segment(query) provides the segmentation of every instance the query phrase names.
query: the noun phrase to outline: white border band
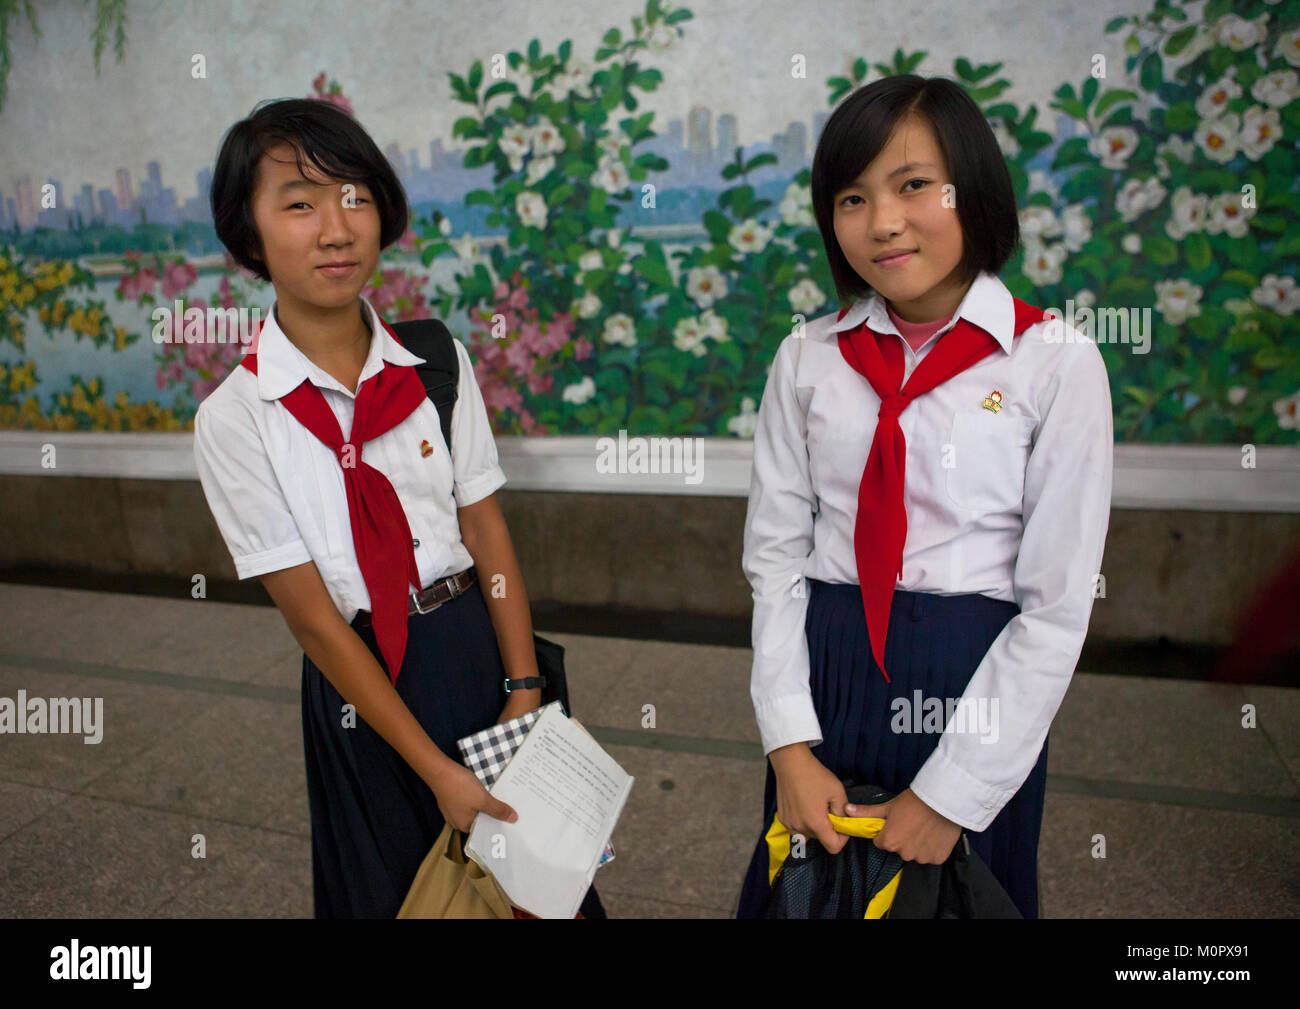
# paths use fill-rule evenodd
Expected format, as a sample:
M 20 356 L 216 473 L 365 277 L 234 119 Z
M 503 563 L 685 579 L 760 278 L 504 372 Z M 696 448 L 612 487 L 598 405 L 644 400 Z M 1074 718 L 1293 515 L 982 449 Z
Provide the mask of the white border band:
M 1158 445 L 1116 445 L 1112 505 L 1121 508 L 1300 513 L 1300 447 L 1262 446 L 1255 449 L 1255 468 L 1244 468 L 1241 446 Z M 682 474 L 598 473 L 596 437 L 550 437 L 499 437 L 497 443 L 509 490 L 740 497 L 748 496 L 753 442 L 738 439 L 702 438 L 705 480 L 690 485 Z M 1 430 L 0 435 L 0 474 L 111 477 L 140 479 L 197 480 L 192 433 L 72 432 Z M 45 444 L 57 445 L 55 469 L 42 468 Z

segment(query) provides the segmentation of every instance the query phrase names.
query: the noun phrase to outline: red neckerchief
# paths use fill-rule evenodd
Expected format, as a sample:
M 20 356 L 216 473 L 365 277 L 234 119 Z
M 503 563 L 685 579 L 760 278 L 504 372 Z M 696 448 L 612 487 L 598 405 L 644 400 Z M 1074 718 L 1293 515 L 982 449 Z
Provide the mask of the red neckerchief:
M 881 400 L 876 428 L 860 484 L 854 534 L 855 556 L 873 656 L 888 681 L 884 665 L 885 644 L 892 598 L 900 571 L 907 526 L 904 498 L 906 444 L 897 416 L 914 400 L 1001 348 L 996 338 L 962 316 L 925 356 L 902 388 L 903 354 L 897 335 L 874 333 L 864 322 L 852 330 L 838 333 L 839 348 L 846 361 L 869 382 Z M 1014 336 L 1047 317 L 1042 310 L 1013 297 L 1015 313 Z M 849 309 L 842 309 L 837 317 L 841 320 Z

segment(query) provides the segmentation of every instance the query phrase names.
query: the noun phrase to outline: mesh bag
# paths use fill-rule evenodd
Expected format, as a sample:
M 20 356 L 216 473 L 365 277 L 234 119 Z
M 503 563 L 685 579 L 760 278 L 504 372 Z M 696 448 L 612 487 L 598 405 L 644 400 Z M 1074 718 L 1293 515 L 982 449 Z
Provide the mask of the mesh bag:
M 806 838 L 803 857 L 796 857 L 793 852 L 781 863 L 759 916 L 765 918 L 808 919 L 863 919 L 872 899 L 895 879 L 904 865 L 898 854 L 877 848 L 870 838 L 849 836 L 840 852 L 831 855 L 814 837 Z M 861 806 L 887 802 L 893 795 L 875 786 L 852 786 L 845 789 L 848 801 Z

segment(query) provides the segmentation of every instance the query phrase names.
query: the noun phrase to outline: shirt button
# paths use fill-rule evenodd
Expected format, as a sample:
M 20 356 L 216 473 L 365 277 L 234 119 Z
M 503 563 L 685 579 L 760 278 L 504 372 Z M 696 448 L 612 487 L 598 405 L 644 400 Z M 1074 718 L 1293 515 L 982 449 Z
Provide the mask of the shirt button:
M 414 538 L 416 539 L 413 539 L 413 547 L 418 547 L 420 546 L 420 542 L 418 538 Z

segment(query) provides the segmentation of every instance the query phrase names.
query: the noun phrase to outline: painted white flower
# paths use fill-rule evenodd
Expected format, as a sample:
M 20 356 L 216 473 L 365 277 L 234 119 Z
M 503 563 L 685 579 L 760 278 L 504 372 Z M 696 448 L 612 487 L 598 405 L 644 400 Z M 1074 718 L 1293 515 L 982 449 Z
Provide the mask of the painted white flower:
M 1180 324 L 1190 317 L 1201 315 L 1201 309 L 1199 303 L 1202 293 L 1202 288 L 1182 278 L 1168 281 L 1157 281 L 1154 285 L 1157 296 L 1156 308 L 1168 323 Z
M 1241 130 L 1240 116 L 1234 113 L 1229 113 L 1211 120 L 1203 120 L 1198 126 L 1194 135 L 1195 142 L 1208 158 L 1219 163 L 1225 163 L 1237 155 Z
M 624 261 L 617 269 L 617 273 L 621 275 L 627 275 L 631 273 L 633 269 L 632 265 L 630 261 Z
M 1225 76 L 1213 84 L 1206 87 L 1196 101 L 1195 106 L 1198 115 L 1204 119 L 1213 119 L 1225 113 L 1229 101 L 1241 96 L 1242 88 L 1230 77 Z
M 607 318 L 604 324 L 602 337 L 605 343 L 630 347 L 636 346 L 637 340 L 633 320 L 626 313 L 617 313 Z
M 1121 241 L 1121 248 L 1127 253 L 1131 255 L 1136 255 L 1141 253 L 1141 237 L 1135 233 L 1129 233 L 1124 236 Z
M 1152 177 L 1145 180 L 1129 178 L 1116 196 L 1116 205 L 1122 221 L 1128 223 L 1134 221 L 1142 214 L 1158 206 L 1168 192 L 1158 178 Z
M 772 231 L 751 218 L 731 228 L 728 238 L 729 243 L 742 254 L 761 252 L 772 238 Z
M 622 229 L 616 228 L 608 230 L 606 237 L 608 246 L 615 249 L 620 243 L 622 239 Z
M 678 321 L 674 328 L 673 335 L 673 343 L 676 348 L 684 352 L 689 352 L 698 357 L 704 356 L 708 350 L 705 344 L 705 335 L 698 319 L 687 317 Z
M 1251 292 L 1251 297 L 1256 303 L 1281 315 L 1290 316 L 1300 307 L 1300 290 L 1297 290 L 1295 279 L 1289 276 L 1280 276 L 1270 274 L 1262 277 L 1260 286 Z
M 593 250 L 583 254 L 578 260 L 577 265 L 579 271 L 583 273 L 602 268 L 604 264 L 602 254 L 597 250 Z
M 756 404 L 752 397 L 743 397 L 741 404 L 741 412 L 728 420 L 728 430 L 739 437 L 752 439 L 756 429 L 758 417 L 755 408 Z
M 649 48 L 657 52 L 666 52 L 678 38 L 674 28 L 661 22 L 651 29 L 646 40 Z
M 1073 300 L 1077 308 L 1090 308 L 1095 307 L 1096 299 L 1095 293 L 1089 289 L 1085 288 L 1074 293 Z
M 592 94 L 590 83 L 590 71 L 585 65 L 577 62 L 572 62 L 557 74 L 552 83 L 553 88 L 562 98 L 571 92 L 580 98 L 590 98 Z
M 1243 207 L 1241 192 L 1229 192 L 1217 195 L 1210 199 L 1205 231 L 1210 234 L 1224 233 L 1234 238 L 1244 237 L 1248 231 L 1248 221 L 1257 213 L 1254 207 Z
M 1089 150 L 1098 157 L 1102 166 L 1108 169 L 1121 170 L 1127 166 L 1128 160 L 1136 149 L 1139 138 L 1137 130 L 1130 126 L 1111 126 L 1103 129 L 1089 141 Z
M 528 127 L 521 124 L 511 124 L 504 129 L 498 144 L 499 148 L 511 161 L 512 167 L 517 160 L 522 165 L 522 157 L 531 152 L 531 132 Z
M 716 300 L 726 296 L 728 290 L 725 277 L 716 266 L 711 265 L 704 267 L 695 267 L 688 271 L 686 288 L 688 296 L 702 309 L 710 308 Z
M 1091 239 L 1092 235 L 1091 221 L 1087 215 L 1085 206 L 1081 203 L 1067 206 L 1063 212 L 1061 219 L 1064 231 L 1063 244 L 1068 251 L 1075 252 L 1081 251 L 1085 243 Z
M 1235 386 L 1227 389 L 1227 399 L 1233 405 L 1238 405 L 1245 400 L 1248 389 L 1244 386 Z
M 544 229 L 547 222 L 547 208 L 543 197 L 537 193 L 525 190 L 517 195 L 515 202 L 515 207 L 523 225 Z
M 1155 153 L 1155 161 L 1157 173 L 1160 178 L 1168 178 L 1170 174 L 1169 160 L 1165 155 L 1171 155 L 1186 165 L 1190 162 L 1196 151 L 1196 146 L 1192 141 L 1173 135 L 1157 146 Z
M 1280 56 L 1293 67 L 1300 67 L 1300 26 L 1279 36 L 1275 49 L 1274 54 Z
M 593 318 L 598 315 L 602 307 L 602 303 L 599 297 L 593 292 L 588 292 L 581 298 L 575 301 L 570 309 L 571 313 L 575 308 L 580 318 Z
M 1204 230 L 1208 219 L 1209 205 L 1208 197 L 1202 194 L 1195 194 L 1187 187 L 1180 187 L 1173 195 L 1171 202 L 1171 217 L 1165 224 L 1166 235 L 1178 242 L 1188 234 Z
M 552 154 L 544 157 L 535 157 L 530 160 L 525 178 L 525 184 L 534 185 L 555 169 L 556 159 Z
M 826 296 L 811 278 L 805 277 L 792 287 L 788 295 L 789 302 L 796 313 L 806 316 L 823 304 Z
M 1264 41 L 1268 16 L 1266 12 L 1251 21 L 1234 14 L 1226 14 L 1218 20 L 1214 27 L 1218 42 L 1237 52 L 1257 46 Z
M 780 202 L 778 210 L 784 223 L 794 226 L 811 226 L 816 222 L 811 206 L 811 188 L 802 186 L 792 182 L 787 188 Z
M 1025 242 L 1025 253 L 1022 271 L 1038 286 L 1059 282 L 1062 277 L 1062 267 L 1067 253 L 1064 245 L 1058 243 L 1054 245 L 1045 245 L 1035 241 Z
M 1042 192 L 1048 194 L 1054 202 L 1059 198 L 1059 188 L 1049 173 L 1041 170 L 1034 170 L 1029 173 L 1029 193 Z
M 1014 158 L 1020 154 L 1020 147 L 1018 142 L 1012 135 L 1004 120 L 1000 117 L 987 120 L 989 125 L 1002 152 L 1007 158 Z
M 1252 86 L 1251 95 L 1255 100 L 1269 107 L 1283 108 L 1300 95 L 1300 78 L 1295 70 L 1278 70 L 1258 78 Z
M 481 249 L 470 233 L 464 232 L 460 239 L 451 240 L 450 244 L 460 259 L 471 260 L 477 257 Z
M 621 155 L 621 147 L 625 145 L 630 147 L 631 141 L 621 129 L 616 129 L 608 134 L 599 138 L 595 141 L 596 147 L 601 153 L 603 159 L 619 159 Z
M 1282 135 L 1282 126 L 1280 120 L 1280 110 L 1276 108 L 1265 108 L 1261 106 L 1253 106 L 1243 115 L 1240 136 L 1241 149 L 1252 160 L 1259 160 L 1271 149 Z
M 450 236 L 452 229 L 452 224 L 450 219 L 444 215 L 440 220 L 438 226 L 440 234 L 445 237 Z
M 1297 429 L 1300 425 L 1300 390 L 1291 395 L 1274 401 L 1273 407 L 1277 415 L 1279 427 L 1285 429 Z
M 700 317 L 700 325 L 705 338 L 720 342 L 731 342 L 727 330 L 727 324 L 725 319 L 717 315 L 713 309 L 707 309 Z
M 531 129 L 531 138 L 533 152 L 538 155 L 557 154 L 565 151 L 566 145 L 563 135 L 553 122 L 548 117 L 541 117 L 538 122 Z
M 1019 220 L 1022 237 L 1026 242 L 1058 236 L 1063 233 L 1063 226 L 1050 207 L 1032 204 L 1019 213 Z
M 591 180 L 591 184 L 599 187 L 612 194 L 618 193 L 626 189 L 630 181 L 630 175 L 626 166 L 620 161 L 612 159 L 603 159 Z
M 565 387 L 562 394 L 563 401 L 580 405 L 587 402 L 595 395 L 596 389 L 592 376 L 586 376 L 580 382 Z

